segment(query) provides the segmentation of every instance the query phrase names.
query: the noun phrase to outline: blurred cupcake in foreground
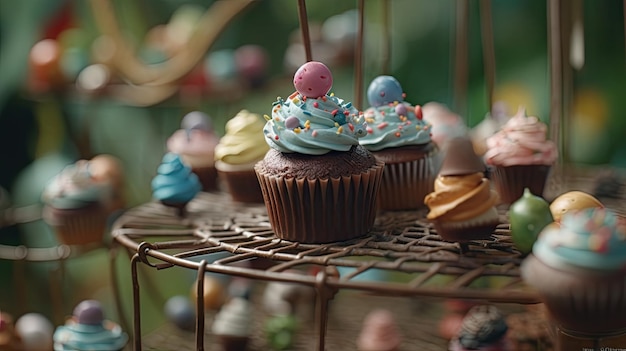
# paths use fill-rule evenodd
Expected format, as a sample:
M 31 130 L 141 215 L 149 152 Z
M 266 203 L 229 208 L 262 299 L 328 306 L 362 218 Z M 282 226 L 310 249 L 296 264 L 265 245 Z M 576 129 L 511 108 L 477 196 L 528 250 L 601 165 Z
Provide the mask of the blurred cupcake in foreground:
M 460 330 L 457 335 L 450 343 L 449 351 L 469 351 L 473 350 L 480 351 L 513 351 L 509 342 L 505 337 L 508 329 L 506 321 L 500 312 L 495 306 L 487 305 L 480 305 L 470 309 L 464 318 Z
M 393 316 L 390 311 L 383 309 L 378 309 L 370 312 L 365 318 L 362 329 L 357 340 L 357 349 L 360 351 L 398 351 L 401 343 L 401 336 Z
M 363 113 L 367 124 L 367 134 L 359 139 L 359 143 L 371 152 L 380 161 L 385 163 L 380 192 L 378 193 L 379 208 L 383 210 L 413 210 L 424 206 L 423 199 L 433 188 L 433 182 L 436 175 L 434 167 L 433 158 L 437 151 L 436 145 L 431 140 L 431 126 L 423 120 L 421 105 L 414 106 L 404 101 L 404 95 L 401 85 L 393 76 L 380 76 L 372 81 L 368 89 L 368 99 L 371 106 Z
M 520 108 L 515 116 L 508 120 L 499 132 L 487 139 L 487 150 L 484 157 L 486 162 L 491 168 L 493 181 L 496 189 L 500 195 L 502 203 L 510 204 L 521 197 L 525 188 L 529 188 L 532 193 L 542 197 L 547 178 L 551 167 L 556 161 L 558 154 L 555 142 L 546 139 L 547 126 L 536 117 L 527 117 L 524 108 Z
M 14 325 L 12 317 L 8 314 L 0 311 L 0 350 L 13 351 L 23 350 L 21 341 L 19 337 L 15 331 Z
M 55 351 L 63 351 L 67 350 L 84 351 L 96 350 L 103 351 L 120 351 L 124 348 L 128 341 L 128 335 L 123 331 L 119 325 L 109 320 L 105 320 L 101 305 L 98 301 L 92 300 L 85 300 L 76 306 L 72 317 L 68 319 L 64 325 L 56 328 L 53 337 Z
M 478 156 L 474 153 L 471 142 L 468 138 L 456 138 L 450 141 L 447 153 L 434 186 L 434 191 L 425 197 L 424 201 L 430 210 L 426 217 L 432 221 L 439 235 L 445 240 L 461 242 L 478 239 L 488 239 L 499 222 L 499 216 L 495 207 L 498 201 L 498 195 L 491 189 L 489 180 L 484 177 L 484 165 Z
M 437 145 L 438 151 L 434 158 L 435 168 L 436 174 L 439 170 L 446 151 L 448 141 L 458 137 L 464 137 L 468 135 L 468 128 L 461 116 L 453 112 L 446 106 L 437 102 L 428 102 L 422 108 L 424 120 L 431 125 L 431 140 Z
M 157 170 L 157 174 L 152 180 L 151 184 L 153 192 L 153 198 L 161 202 L 163 205 L 177 209 L 179 215 L 183 215 L 187 204 L 194 198 L 201 189 L 201 185 L 197 177 L 186 164 L 183 163 L 179 155 L 172 153 L 168 153 L 163 156 L 162 161 Z
M 252 331 L 252 307 L 250 302 L 243 298 L 236 297 L 231 299 L 228 303 L 224 305 L 216 315 L 212 327 L 212 332 L 220 341 L 224 351 L 244 351 L 248 349 L 248 345 Z
M 527 284 L 537 289 L 551 315 L 563 329 L 588 334 L 608 334 L 626 328 L 626 289 L 626 222 L 609 210 L 602 208 L 589 208 L 581 210 L 568 212 L 563 215 L 560 224 L 555 223 L 544 228 L 533 247 L 532 252 L 523 262 L 521 268 L 522 277 Z
M 101 242 L 110 215 L 125 205 L 122 193 L 122 171 L 118 161 L 110 155 L 99 155 L 90 161 L 80 160 L 73 164 L 67 166 L 46 185 L 42 195 L 42 200 L 44 204 L 43 215 L 44 221 L 54 228 L 59 242 L 69 245 L 83 245 Z
M 215 150 L 216 167 L 218 172 L 233 200 L 241 202 L 256 203 L 263 203 L 263 196 L 254 169 L 255 164 L 264 157 L 269 148 L 264 139 L 262 131 L 265 123 L 261 116 L 246 110 L 242 110 L 225 124 L 225 134 L 221 139 Z
M 191 167 L 191 169 L 197 176 L 202 185 L 202 191 L 209 191 L 217 190 L 217 171 L 215 167 L 215 160 L 214 151 L 219 139 L 214 130 L 209 116 L 199 111 L 193 111 L 184 116 L 181 123 L 181 129 L 175 131 L 167 141 L 167 147 L 170 152 L 179 154 L 184 162 Z

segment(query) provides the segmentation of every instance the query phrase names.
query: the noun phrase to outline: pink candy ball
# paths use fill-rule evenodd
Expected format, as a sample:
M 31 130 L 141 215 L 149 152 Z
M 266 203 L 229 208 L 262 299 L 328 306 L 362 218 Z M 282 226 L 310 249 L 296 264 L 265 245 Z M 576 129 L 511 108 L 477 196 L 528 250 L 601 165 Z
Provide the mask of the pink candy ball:
M 328 67 L 320 62 L 312 61 L 304 64 L 297 70 L 294 76 L 294 85 L 297 91 L 303 96 L 310 98 L 317 98 L 326 94 L 332 86 L 333 80 L 332 75 Z

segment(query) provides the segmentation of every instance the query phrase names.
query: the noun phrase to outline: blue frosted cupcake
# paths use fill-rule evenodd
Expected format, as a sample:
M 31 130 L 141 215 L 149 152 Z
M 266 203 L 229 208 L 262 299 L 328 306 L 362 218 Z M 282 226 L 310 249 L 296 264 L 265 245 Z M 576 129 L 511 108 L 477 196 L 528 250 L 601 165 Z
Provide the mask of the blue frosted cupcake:
M 424 197 L 433 190 L 433 185 L 436 173 L 433 157 L 437 149 L 431 138 L 430 125 L 423 120 L 421 108 L 419 105 L 414 106 L 404 101 L 404 94 L 399 83 L 393 76 L 380 76 L 372 81 L 368 89 L 368 99 L 371 107 L 366 110 L 364 115 L 367 126 L 367 135 L 359 139 L 359 143 L 371 152 L 380 161 L 386 163 L 379 195 L 379 208 L 385 210 L 411 210 L 424 207 Z
M 609 333 L 626 328 L 626 259 L 626 222 L 609 210 L 602 208 L 592 208 L 567 213 L 562 217 L 560 225 L 555 223 L 544 228 L 533 247 L 532 252 L 521 265 L 522 275 L 526 283 L 537 289 L 554 319 L 565 329 L 587 333 Z
M 362 115 L 352 104 L 328 93 L 332 83 L 332 75 L 326 66 L 318 62 L 308 62 L 297 71 L 294 77 L 295 92 L 286 99 L 279 98 L 273 105 L 271 117 L 267 116 L 267 122 L 264 128 L 265 139 L 270 147 L 263 160 L 256 164 L 255 169 L 263 194 L 271 225 L 277 237 L 292 241 L 311 243 L 319 243 L 348 240 L 366 234 L 374 224 L 376 212 L 376 200 L 384 164 L 376 160 L 372 154 L 358 144 L 358 138 L 366 133 Z
M 153 179 L 151 184 L 153 192 L 153 198 L 170 207 L 178 209 L 179 214 L 183 215 L 186 204 L 193 199 L 201 189 L 201 184 L 197 176 L 192 172 L 190 167 L 183 163 L 179 155 L 172 153 L 168 153 L 163 156 L 162 162 L 157 169 L 157 174 Z
M 68 350 L 79 351 L 89 351 L 93 350 L 104 351 L 115 351 L 122 350 L 128 341 L 128 335 L 123 331 L 119 325 L 111 321 L 104 319 L 102 309 L 100 303 L 94 300 L 86 300 L 77 305 L 73 312 L 73 316 L 66 321 L 65 325 L 57 327 L 53 337 L 55 351 L 64 351 Z

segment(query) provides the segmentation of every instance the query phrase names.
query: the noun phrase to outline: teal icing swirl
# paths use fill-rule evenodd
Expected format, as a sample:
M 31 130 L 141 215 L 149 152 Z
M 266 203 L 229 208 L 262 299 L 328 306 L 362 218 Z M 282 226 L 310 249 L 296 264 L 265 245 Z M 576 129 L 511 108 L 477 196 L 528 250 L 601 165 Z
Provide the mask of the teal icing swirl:
M 158 200 L 163 201 L 177 203 L 185 203 L 194 198 L 196 194 L 200 191 L 201 187 L 200 183 L 197 177 L 187 165 L 183 164 L 179 155 L 172 153 L 168 153 L 163 156 L 162 162 L 157 169 L 157 174 L 153 179 L 151 184 L 153 192 L 153 197 Z
M 372 107 L 366 110 L 364 115 L 367 126 L 367 135 L 363 137 L 359 140 L 360 144 L 371 151 L 377 151 L 388 148 L 412 145 L 423 145 L 431 142 L 431 126 L 423 120 L 418 119 L 414 111 L 415 108 L 406 102 L 399 102 L 377 107 Z M 396 106 L 400 104 L 404 106 L 406 111 L 406 115 L 398 115 Z
M 562 217 L 560 228 L 557 224 L 548 225 L 542 232 L 533 247 L 533 254 L 546 264 L 554 268 L 561 269 L 572 266 L 607 271 L 626 270 L 626 221 L 620 222 L 617 216 L 609 210 L 602 208 L 591 208 L 567 213 Z
M 128 340 L 128 335 L 122 331 L 119 325 L 106 321 L 102 324 L 94 325 L 80 324 L 70 319 L 64 326 L 57 327 L 53 336 L 55 351 L 76 350 L 91 350 L 114 351 L 121 350 L 126 344 Z
M 358 138 L 366 134 L 366 127 L 362 115 L 350 102 L 346 102 L 334 96 L 328 95 L 318 98 L 308 98 L 304 99 L 298 93 L 294 93 L 286 100 L 280 98 L 273 104 L 272 119 L 266 116 L 267 122 L 263 130 L 269 146 L 283 153 L 297 153 L 313 155 L 321 155 L 333 151 L 348 151 L 353 146 L 358 144 Z
M 48 183 L 42 194 L 42 198 L 43 202 L 59 209 L 75 209 L 84 207 L 94 203 L 105 202 L 109 199 L 112 193 L 112 189 L 109 183 L 98 183 L 93 180 L 89 171 L 89 163 L 85 161 L 81 161 L 67 166 Z

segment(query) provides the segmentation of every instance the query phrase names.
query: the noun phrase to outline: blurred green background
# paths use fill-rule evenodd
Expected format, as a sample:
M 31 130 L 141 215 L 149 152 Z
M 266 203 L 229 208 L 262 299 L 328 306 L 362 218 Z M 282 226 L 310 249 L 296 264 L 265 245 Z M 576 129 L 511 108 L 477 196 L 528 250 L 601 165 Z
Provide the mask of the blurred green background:
M 276 96 L 286 96 L 294 90 L 289 81 L 295 69 L 285 60 L 290 44 L 298 38 L 297 0 L 259 0 L 231 22 L 206 54 L 207 59 L 199 66 L 205 68 L 209 57 L 216 52 L 231 53 L 247 43 L 260 46 L 268 57 L 263 83 L 248 89 L 228 90 L 224 78 L 195 70 L 174 95 L 151 106 L 134 106 L 112 93 L 82 94 L 74 86 L 78 73 L 93 61 L 93 43 L 101 34 L 95 20 L 90 1 L 44 0 L 0 1 L 0 185 L 9 191 L 12 205 L 16 207 L 39 203 L 42 190 L 48 180 L 66 165 L 82 158 L 105 152 L 118 157 L 125 166 L 126 186 L 125 193 L 130 207 L 149 201 L 151 197 L 149 182 L 165 150 L 165 140 L 178 126 L 185 113 L 199 109 L 211 116 L 218 134 L 223 134 L 225 122 L 243 108 L 262 114 L 268 113 Z M 626 55 L 624 47 L 624 2 L 620 0 L 579 1 L 582 12 L 584 43 L 584 65 L 573 71 L 571 105 L 563 119 L 565 137 L 563 159 L 570 163 L 626 167 Z M 364 88 L 376 76 L 384 72 L 396 76 L 407 94 L 407 101 L 418 104 L 436 101 L 454 108 L 454 41 L 456 0 L 389 0 L 390 66 L 384 71 L 382 0 L 366 0 L 365 47 L 363 74 Z M 494 101 L 507 101 L 511 116 L 519 105 L 525 105 L 529 114 L 550 122 L 550 92 L 546 0 L 493 0 L 492 5 L 496 69 Z M 150 45 L 149 35 L 154 27 L 177 21 L 192 23 L 214 3 L 210 0 L 111 0 L 121 28 L 141 59 L 156 64 L 166 64 L 167 54 Z M 17 269 L 13 262 L 0 260 L 0 309 L 18 315 L 32 310 L 52 316 L 50 304 L 50 279 L 58 267 L 57 263 L 25 264 Z M 67 307 L 64 313 L 69 314 L 77 301 L 95 296 L 105 302 L 114 319 L 106 252 L 96 252 L 68 261 L 62 291 Z M 467 1 L 469 12 L 467 105 L 456 111 L 471 127 L 483 120 L 489 110 L 482 51 L 479 0 Z M 31 48 L 42 39 L 56 39 L 60 46 L 64 81 L 47 88 L 32 88 Z M 54 236 L 44 222 L 37 222 L 0 229 L 0 244 L 45 247 L 55 244 Z M 328 19 L 354 9 L 357 1 L 316 0 L 307 2 L 309 22 L 322 24 Z M 351 61 L 337 60 L 331 67 L 335 81 L 332 92 L 347 100 L 354 100 L 354 69 Z M 170 270 L 163 272 L 145 272 L 164 282 L 161 292 L 163 296 L 189 293 L 193 274 Z M 145 318 L 144 330 L 150 330 L 162 323 L 160 302 L 144 298 L 150 318 Z M 24 275 L 29 287 L 24 306 L 17 303 L 14 280 L 16 274 Z M 123 282 L 130 282 L 128 261 L 124 254 L 116 263 Z M 314 44 L 313 59 L 324 50 L 336 55 L 341 46 Z M 130 289 L 126 283 L 122 290 L 125 308 L 131 306 Z M 233 62 L 220 61 L 215 72 Z M 113 70 L 113 83 L 123 85 Z M 347 18 L 348 28 L 354 30 L 354 23 Z

